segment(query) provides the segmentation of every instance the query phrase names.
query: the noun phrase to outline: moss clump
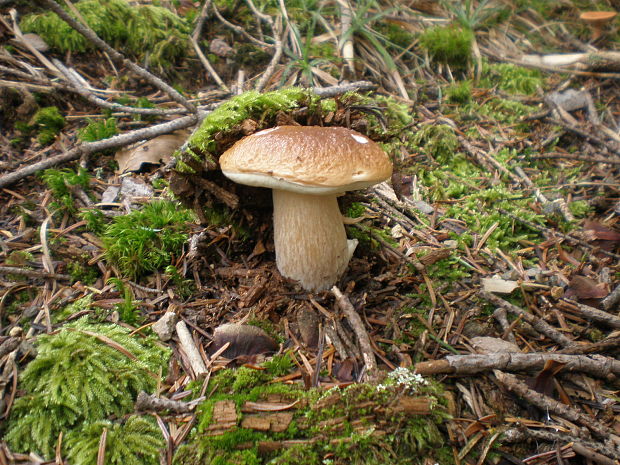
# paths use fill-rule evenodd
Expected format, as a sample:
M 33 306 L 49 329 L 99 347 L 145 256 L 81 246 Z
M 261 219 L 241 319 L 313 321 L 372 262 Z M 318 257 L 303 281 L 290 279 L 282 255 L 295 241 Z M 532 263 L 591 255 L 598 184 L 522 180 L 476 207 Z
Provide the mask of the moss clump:
M 159 463 L 159 449 L 165 446 L 161 432 L 153 418 L 134 415 L 122 422 L 114 422 L 107 420 L 98 421 L 89 424 L 79 431 L 72 431 L 67 434 L 66 439 L 67 458 L 71 464 L 80 465 L 96 465 L 98 452 L 103 431 L 106 430 L 106 445 L 105 464 L 110 465 L 155 465 Z
M 458 140 L 454 131 L 450 126 L 443 124 L 428 124 L 423 126 L 417 131 L 413 137 L 413 142 L 427 154 L 440 163 L 446 163 L 450 161 L 455 154 L 458 144 Z
M 42 145 L 48 145 L 52 143 L 63 128 L 66 123 L 65 119 L 56 106 L 42 108 L 37 111 L 28 124 L 24 123 L 16 123 L 16 127 L 24 134 L 29 135 L 34 132 L 36 132 L 38 142 Z
M 109 118 L 101 121 L 93 120 L 89 121 L 88 125 L 82 129 L 78 131 L 78 138 L 84 142 L 93 142 L 109 138 L 116 135 L 118 131 L 115 118 Z
M 172 257 L 180 255 L 182 246 L 189 239 L 186 232 L 188 222 L 192 222 L 195 218 L 190 211 L 180 207 L 177 203 L 166 200 L 156 200 L 139 210 L 134 211 L 126 215 L 114 218 L 113 222 L 106 227 L 102 238 L 105 249 L 105 256 L 116 266 L 123 275 L 133 279 L 147 273 L 164 267 L 171 264 Z
M 38 355 L 25 369 L 20 379 L 20 389 L 27 393 L 16 400 L 11 413 L 6 439 L 13 450 L 27 453 L 33 451 L 48 457 L 53 457 L 58 436 L 61 432 L 69 437 L 74 433 L 77 441 L 83 432 L 89 430 L 91 424 L 113 417 L 119 418 L 133 411 L 136 396 L 141 391 L 152 392 L 157 385 L 158 373 L 166 368 L 169 351 L 155 344 L 154 339 L 140 339 L 129 334 L 129 330 L 116 325 L 91 323 L 86 317 L 64 327 L 57 334 L 40 336 L 37 342 Z M 143 449 L 137 446 L 130 451 L 135 455 L 139 455 Z M 96 447 L 90 461 L 96 462 Z
M 76 172 L 69 168 L 60 170 L 52 169 L 47 169 L 41 175 L 42 179 L 51 191 L 55 200 L 51 205 L 54 211 L 62 213 L 77 214 L 77 209 L 75 203 L 74 194 L 72 188 L 79 187 L 88 193 L 90 184 L 90 177 L 87 171 L 81 168 Z
M 446 27 L 432 27 L 423 32 L 419 37 L 420 45 L 429 55 L 432 60 L 437 63 L 446 64 L 458 69 L 465 68 L 470 61 L 473 38 L 473 33 L 471 30 L 450 26 Z
M 461 81 L 463 82 L 453 84 L 448 87 L 446 91 L 447 101 L 451 103 L 462 104 L 467 103 L 471 100 L 472 96 L 471 81 Z
M 483 78 L 481 82 L 481 86 L 490 87 L 497 85 L 499 89 L 511 94 L 519 94 L 532 95 L 543 86 L 543 78 L 541 72 L 537 70 L 524 68 L 511 64 L 485 64 L 483 67 Z
M 132 6 L 124 0 L 83 0 L 75 5 L 81 16 L 99 37 L 114 47 L 140 58 L 147 57 L 149 65 L 157 67 L 161 71 L 186 55 L 189 26 L 184 20 L 165 8 L 151 5 Z M 20 26 L 24 32 L 33 32 L 39 34 L 52 49 L 58 52 L 85 52 L 94 49 L 92 44 L 54 13 L 27 14 L 21 21 Z
M 196 170 L 188 165 L 195 162 L 202 164 L 204 159 L 215 158 L 218 154 L 218 144 L 215 135 L 224 131 L 228 131 L 245 120 L 250 118 L 261 121 L 267 118 L 273 118 L 279 112 L 290 111 L 300 106 L 302 102 L 318 98 L 311 95 L 310 91 L 298 88 L 290 88 L 262 94 L 254 91 L 250 91 L 233 98 L 219 107 L 205 118 L 199 130 L 194 132 L 187 144 L 187 148 L 177 155 L 177 171 L 191 173 Z
M 289 385 L 270 382 L 274 376 L 270 369 L 258 370 L 245 367 L 237 370 L 223 370 L 213 376 L 207 389 L 214 394 L 198 407 L 198 424 L 189 441 L 178 450 L 174 460 L 176 465 L 205 464 L 278 464 L 313 465 L 320 462 L 323 457 L 329 456 L 332 464 L 421 464 L 424 457 L 433 457 L 436 448 L 444 444 L 437 425 L 447 419 L 439 385 L 425 380 L 407 369 L 399 369 L 390 374 L 381 385 L 355 384 L 343 389 L 324 390 L 320 389 L 303 390 L 300 385 Z M 241 426 L 248 415 L 262 415 L 258 413 L 241 414 L 246 411 L 246 402 L 268 402 L 287 403 L 288 423 L 277 431 L 253 429 Z M 213 427 L 217 428 L 219 419 L 213 411 L 222 401 L 235 403 L 238 426 L 228 428 L 220 434 L 213 435 Z M 426 415 L 407 414 L 399 407 L 402 396 L 415 396 L 428 401 L 430 413 Z M 290 440 L 297 444 L 292 447 L 272 447 Z

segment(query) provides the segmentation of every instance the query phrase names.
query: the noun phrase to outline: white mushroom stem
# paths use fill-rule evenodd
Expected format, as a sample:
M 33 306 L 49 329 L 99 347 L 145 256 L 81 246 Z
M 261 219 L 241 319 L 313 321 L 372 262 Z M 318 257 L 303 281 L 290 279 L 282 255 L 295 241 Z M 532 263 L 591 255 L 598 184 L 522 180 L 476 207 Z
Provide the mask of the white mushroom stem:
M 277 267 L 283 276 L 299 281 L 303 288 L 309 291 L 318 291 L 330 288 L 344 272 L 357 245 L 357 240 L 347 240 L 342 217 L 338 205 L 336 195 L 311 195 L 273 189 L 274 219 L 274 237 Z

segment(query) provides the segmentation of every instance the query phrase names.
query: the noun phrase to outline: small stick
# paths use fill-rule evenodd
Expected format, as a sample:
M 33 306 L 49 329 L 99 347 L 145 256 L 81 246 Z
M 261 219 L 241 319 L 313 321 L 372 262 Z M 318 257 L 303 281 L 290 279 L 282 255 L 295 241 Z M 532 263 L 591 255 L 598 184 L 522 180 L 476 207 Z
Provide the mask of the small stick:
M 607 357 L 599 355 L 592 357 L 585 355 L 576 355 L 553 353 L 534 353 L 503 352 L 499 353 L 456 355 L 449 355 L 444 359 L 420 362 L 415 365 L 416 372 L 425 375 L 440 374 L 469 375 L 496 369 L 513 372 L 517 371 L 530 372 L 542 370 L 547 362 L 553 361 L 564 364 L 562 371 L 567 372 L 580 372 L 603 379 L 615 376 L 620 377 L 620 361 Z
M 573 422 L 586 427 L 598 437 L 605 440 L 609 439 L 616 445 L 620 444 L 620 438 L 609 428 L 599 422 L 591 416 L 582 413 L 550 397 L 531 389 L 514 375 L 497 370 L 494 370 L 495 377 L 500 384 L 505 388 L 526 400 L 540 409 L 554 413 Z
M 273 74 L 277 65 L 281 58 L 283 51 L 283 46 L 282 35 L 284 35 L 285 37 L 288 32 L 289 27 L 288 24 L 284 34 L 282 34 L 282 21 L 281 16 L 277 16 L 275 25 L 272 25 L 275 42 L 275 50 L 271 60 L 260 79 L 256 85 L 255 90 L 259 92 L 262 91 Z
M 6 275 L 11 274 L 30 277 L 35 278 L 46 278 L 64 280 L 71 280 L 71 276 L 63 274 L 54 273 L 39 271 L 7 266 L 0 266 L 0 274 L 4 274 Z
M 618 302 L 620 302 L 620 285 L 618 285 L 609 295 L 602 300 L 602 305 L 605 310 L 610 310 L 617 306 Z
M 337 286 L 333 286 L 331 290 L 336 298 L 336 301 L 341 310 L 345 313 L 357 337 L 365 364 L 366 368 L 366 376 L 372 379 L 377 375 L 377 365 L 376 361 L 368 333 L 364 327 L 362 320 L 347 297 L 343 294 Z
M 198 122 L 198 117 L 195 115 L 190 115 L 170 121 L 98 141 L 87 143 L 83 143 L 64 153 L 18 169 L 10 173 L 0 176 L 0 188 L 6 187 L 13 184 L 26 177 L 48 168 L 79 159 L 83 155 L 87 155 L 109 149 L 124 146 L 140 140 L 148 139 L 180 129 L 192 126 Z
M 209 74 L 223 91 L 230 92 L 229 88 L 226 85 L 217 73 L 203 53 L 197 41 L 191 36 L 190 41 L 201 62 Z
M 481 297 L 489 301 L 495 305 L 503 308 L 513 314 L 522 316 L 523 320 L 530 324 L 535 330 L 564 347 L 572 346 L 574 343 L 568 338 L 543 320 L 500 298 L 489 292 L 480 290 L 479 294 Z
M 572 443 L 572 448 L 574 452 L 590 460 L 602 465 L 617 465 L 618 462 L 591 449 L 578 442 Z
M 184 321 L 180 320 L 176 325 L 176 331 L 182 348 L 187 357 L 191 367 L 194 373 L 195 377 L 199 377 L 208 371 L 188 329 Z
M 179 109 L 164 110 L 153 108 L 142 108 L 130 107 L 112 102 L 106 101 L 98 97 L 80 85 L 71 73 L 60 60 L 52 59 L 53 64 L 58 68 L 60 72 L 71 85 L 71 90 L 77 93 L 90 102 L 98 106 L 120 112 L 124 112 L 134 114 L 140 114 L 162 116 L 173 114 L 186 114 L 187 110 Z
M 579 314 L 584 317 L 590 320 L 616 329 L 620 329 L 620 318 L 612 314 L 581 303 L 565 299 L 558 303 L 558 307 L 563 310 Z

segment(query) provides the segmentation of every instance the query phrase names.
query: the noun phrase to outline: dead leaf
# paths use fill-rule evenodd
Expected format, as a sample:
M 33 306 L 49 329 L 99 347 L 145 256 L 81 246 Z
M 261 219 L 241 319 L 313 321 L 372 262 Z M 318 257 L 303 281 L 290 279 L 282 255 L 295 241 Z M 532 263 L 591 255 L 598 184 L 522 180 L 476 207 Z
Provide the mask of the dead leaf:
M 609 241 L 620 242 L 620 232 L 614 230 L 598 222 L 589 220 L 584 223 L 584 229 L 586 236 L 586 240 L 607 240 Z
M 186 131 L 178 131 L 171 134 L 166 134 L 134 146 L 116 152 L 115 158 L 119 166 L 118 172 L 123 173 L 130 171 L 139 171 L 143 164 L 155 164 L 166 163 L 170 161 L 172 153 L 180 147 L 187 139 L 190 134 Z
M 492 277 L 490 278 L 482 278 L 481 281 L 482 286 L 485 291 L 493 293 L 510 294 L 514 290 L 519 287 L 518 281 L 506 280 L 496 277 Z
M 229 347 L 224 351 L 222 355 L 227 358 L 232 359 L 242 356 L 246 356 L 260 354 L 270 352 L 274 352 L 278 349 L 278 345 L 265 331 L 260 328 L 255 326 L 235 324 L 224 324 L 215 329 L 213 337 L 213 343 L 210 348 L 210 354 L 214 353 L 226 343 L 230 343 Z
M 601 299 L 605 297 L 610 293 L 606 283 L 597 283 L 593 280 L 587 277 L 579 275 L 574 275 L 569 283 L 569 288 L 565 295 L 568 297 L 576 297 L 579 299 Z
M 22 35 L 22 40 L 31 46 L 36 50 L 40 52 L 45 52 L 49 50 L 49 45 L 43 40 L 41 36 L 33 33 L 26 33 Z

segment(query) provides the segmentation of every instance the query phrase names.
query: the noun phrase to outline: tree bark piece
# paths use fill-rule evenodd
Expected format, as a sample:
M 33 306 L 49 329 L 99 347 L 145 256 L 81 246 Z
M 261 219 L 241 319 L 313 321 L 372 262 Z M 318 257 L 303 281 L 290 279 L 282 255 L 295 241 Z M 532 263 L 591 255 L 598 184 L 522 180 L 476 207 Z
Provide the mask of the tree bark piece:
M 187 357 L 195 376 L 198 377 L 203 374 L 207 373 L 207 369 L 202 358 L 184 321 L 179 321 L 176 325 L 176 330 L 181 346 Z
M 193 410 L 195 405 L 190 404 L 186 402 L 176 401 L 165 398 L 159 398 L 154 395 L 150 395 L 142 391 L 138 394 L 135 406 L 136 411 L 147 412 L 147 411 L 152 412 L 169 411 L 178 414 L 187 413 Z

